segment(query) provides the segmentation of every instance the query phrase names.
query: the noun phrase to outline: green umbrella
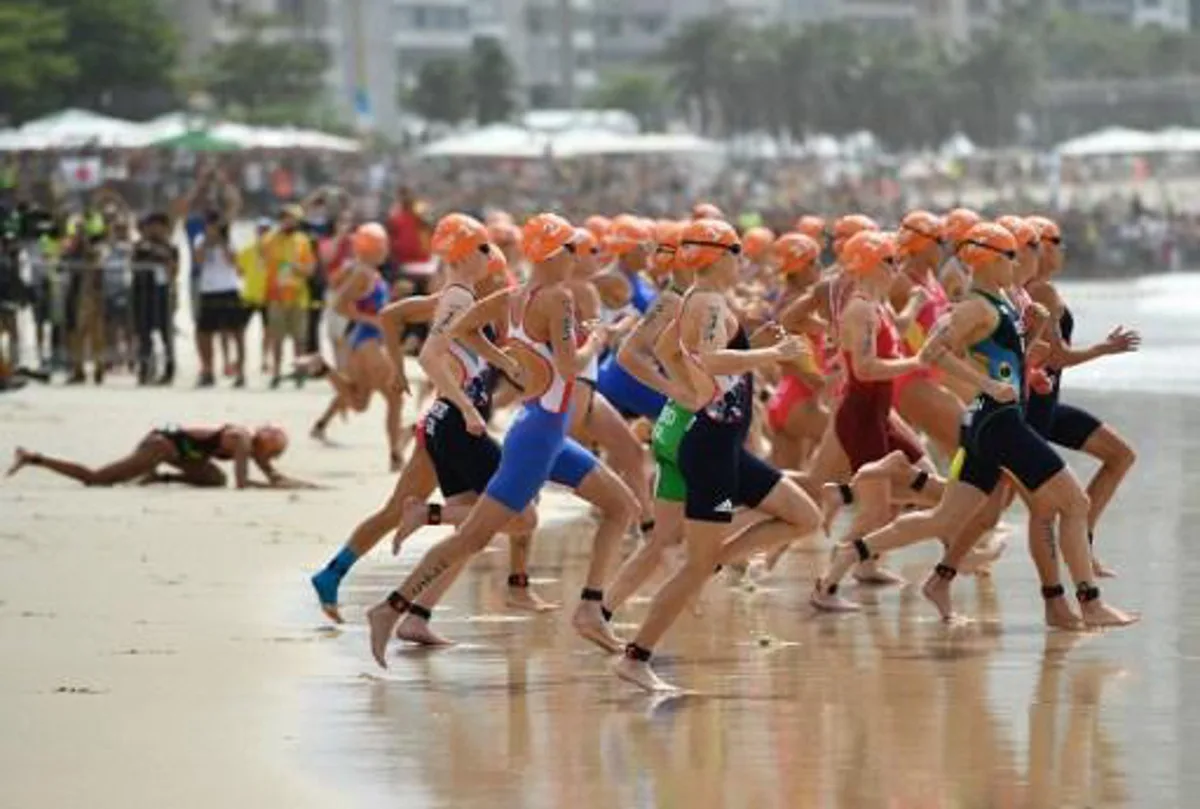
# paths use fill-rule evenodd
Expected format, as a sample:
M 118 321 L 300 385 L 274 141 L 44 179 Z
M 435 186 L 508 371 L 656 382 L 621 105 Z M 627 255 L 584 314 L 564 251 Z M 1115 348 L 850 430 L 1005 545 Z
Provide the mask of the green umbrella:
M 219 138 L 204 130 L 194 130 L 172 136 L 151 144 L 153 148 L 174 149 L 197 152 L 222 152 L 238 150 L 242 147 L 234 141 Z

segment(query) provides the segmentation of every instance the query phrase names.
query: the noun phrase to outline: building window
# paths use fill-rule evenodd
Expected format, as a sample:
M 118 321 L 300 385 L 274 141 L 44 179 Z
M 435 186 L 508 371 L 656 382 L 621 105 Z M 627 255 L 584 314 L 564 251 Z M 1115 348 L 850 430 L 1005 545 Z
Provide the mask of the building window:
M 616 38 L 621 36 L 623 31 L 623 20 L 619 15 L 613 14 L 598 14 L 596 17 L 596 30 L 599 36 L 607 38 Z
M 548 27 L 546 10 L 541 7 L 533 6 L 526 9 L 526 28 L 529 33 L 536 35 L 545 33 Z
M 661 14 L 642 14 L 635 17 L 635 22 L 640 31 L 646 35 L 655 36 L 662 32 L 665 27 L 666 21 L 665 15 Z

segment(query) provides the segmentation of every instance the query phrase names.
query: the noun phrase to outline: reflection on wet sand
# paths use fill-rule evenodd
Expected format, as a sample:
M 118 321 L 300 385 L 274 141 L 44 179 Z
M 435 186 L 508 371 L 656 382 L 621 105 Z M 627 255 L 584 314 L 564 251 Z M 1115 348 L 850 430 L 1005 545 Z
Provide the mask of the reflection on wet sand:
M 392 650 L 387 673 L 373 669 L 361 628 L 352 625 L 335 644 L 358 676 L 314 683 L 310 689 L 316 733 L 307 762 L 334 783 L 359 792 L 365 804 L 416 807 L 736 807 L 819 808 L 1176 806 L 1190 775 L 1177 743 L 1187 723 L 1182 706 L 1191 671 L 1175 653 L 1175 639 L 1191 627 L 1171 586 L 1188 571 L 1178 467 L 1196 444 L 1184 430 L 1191 407 L 1156 407 L 1161 419 L 1136 426 L 1148 403 L 1133 397 L 1109 400 L 1075 397 L 1108 413 L 1143 449 L 1141 467 L 1114 507 L 1103 551 L 1123 576 L 1108 586 L 1119 600 L 1147 611 L 1143 627 L 1083 636 L 1043 631 L 1035 578 L 1024 548 L 1023 513 L 1011 513 L 1011 549 L 990 578 L 964 579 L 955 593 L 972 622 L 949 626 L 938 621 L 915 587 L 865 593 L 865 615 L 815 616 L 803 601 L 825 551 L 811 546 L 789 554 L 770 581 L 751 592 L 715 580 L 707 590 L 700 616 L 687 615 L 670 636 L 659 665 L 663 676 L 696 692 L 658 701 L 635 692 L 608 673 L 608 661 L 576 638 L 562 613 L 508 621 L 471 620 L 504 615 L 502 552 L 475 561 L 436 621 L 459 645 L 442 651 Z M 545 596 L 568 602 L 582 577 L 588 532 L 569 524 L 540 534 L 533 570 L 552 580 L 541 587 Z M 351 615 L 390 586 L 400 571 L 393 565 L 358 577 L 348 593 Z M 926 547 L 897 558 L 909 581 L 919 581 L 935 553 Z M 640 620 L 646 605 L 637 600 L 617 622 Z M 1176 444 L 1150 446 L 1173 426 Z

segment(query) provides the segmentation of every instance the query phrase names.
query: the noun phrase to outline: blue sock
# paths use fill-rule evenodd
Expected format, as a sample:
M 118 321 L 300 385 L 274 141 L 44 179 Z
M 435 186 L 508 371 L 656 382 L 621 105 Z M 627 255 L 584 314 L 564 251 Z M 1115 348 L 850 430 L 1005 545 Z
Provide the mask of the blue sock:
M 342 579 L 347 574 L 358 559 L 358 554 L 348 545 L 342 548 L 330 561 L 324 569 L 334 574 L 338 580 Z
M 321 604 L 338 604 L 338 590 L 341 581 L 359 557 L 349 546 L 344 546 L 322 570 L 311 577 L 311 582 L 317 593 Z

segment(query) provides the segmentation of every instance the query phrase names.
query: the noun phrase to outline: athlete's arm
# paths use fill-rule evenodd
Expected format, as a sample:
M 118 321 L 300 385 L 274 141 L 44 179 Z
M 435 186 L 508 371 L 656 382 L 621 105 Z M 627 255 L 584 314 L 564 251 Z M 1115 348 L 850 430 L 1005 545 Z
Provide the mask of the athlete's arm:
M 675 394 L 680 393 L 679 386 L 668 375 L 664 374 L 655 359 L 656 354 L 660 356 L 655 342 L 678 312 L 680 297 L 674 293 L 663 292 L 634 328 L 617 353 L 617 363 L 643 384 L 672 398 L 678 398 Z
M 792 333 L 810 332 L 822 324 L 819 318 L 820 302 L 823 296 L 828 298 L 829 282 L 823 281 L 815 284 L 810 290 L 787 305 L 780 314 L 778 318 L 779 323 L 788 331 Z
M 252 456 L 252 440 L 250 434 L 244 430 L 239 428 L 226 432 L 223 441 L 231 441 L 234 470 L 235 488 L 240 489 L 252 488 L 249 477 L 249 463 Z
M 720 344 L 724 311 L 721 301 L 713 296 L 705 296 L 705 300 L 696 302 L 696 313 L 700 320 L 699 338 L 694 349 L 698 362 L 705 371 L 713 376 L 736 374 L 754 371 L 782 360 L 794 359 L 803 352 L 798 339 L 791 336 L 768 348 L 741 350 L 730 350 Z
M 628 279 L 621 272 L 607 271 L 595 275 L 591 279 L 604 306 L 610 309 L 620 309 L 629 303 L 632 297 L 632 287 Z
M 901 277 L 896 283 L 907 285 L 905 290 L 906 302 L 903 308 L 895 314 L 894 322 L 901 335 L 905 334 L 916 318 L 927 297 L 923 289 L 912 282 L 906 277 Z
M 601 349 L 602 343 L 597 343 L 597 332 L 590 334 L 583 347 L 577 350 L 575 342 L 576 326 L 573 298 L 563 289 L 550 289 L 530 305 L 542 305 L 541 312 L 546 315 L 553 365 L 557 373 L 566 378 L 572 378 L 585 368 L 593 355 Z
M 432 319 L 438 296 L 438 294 L 427 296 L 414 296 L 390 304 L 379 312 L 380 328 L 383 333 L 385 347 L 394 364 L 402 370 L 405 354 L 402 340 L 406 324 L 414 323 L 427 323 Z
M 886 359 L 878 357 L 876 348 L 877 314 L 873 305 L 863 300 L 854 300 L 848 306 L 843 316 L 841 335 L 842 342 L 849 355 L 852 373 L 859 379 L 870 382 L 891 380 L 916 370 L 921 366 L 918 358 Z
M 450 327 L 448 336 L 459 341 L 471 351 L 502 372 L 511 379 L 518 379 L 520 374 L 520 366 L 514 359 L 505 354 L 483 334 L 483 329 L 492 322 L 506 322 L 513 290 L 505 287 L 478 301 L 459 317 Z
M 355 305 L 356 301 L 370 291 L 371 285 L 371 280 L 368 274 L 360 267 L 356 267 L 349 271 L 344 284 L 339 290 L 335 304 L 335 311 L 339 314 L 351 321 L 364 323 L 377 326 L 381 324 L 378 316 L 359 311 Z
M 485 421 L 448 366 L 448 360 L 452 356 L 450 339 L 447 335 L 454 321 L 468 311 L 474 301 L 473 296 L 465 288 L 455 286 L 447 288 L 440 296 L 433 318 L 430 334 L 417 357 L 419 363 L 442 396 L 452 402 L 462 413 L 468 430 L 474 434 L 480 434 L 486 426 Z
M 922 356 L 933 357 L 933 364 L 948 374 L 964 382 L 976 390 L 982 390 L 999 401 L 1014 400 L 1017 392 L 1011 386 L 990 377 L 973 364 L 962 358 L 968 347 L 995 329 L 999 315 L 987 304 L 976 297 L 955 305 L 947 316 L 938 321 L 922 349 Z

